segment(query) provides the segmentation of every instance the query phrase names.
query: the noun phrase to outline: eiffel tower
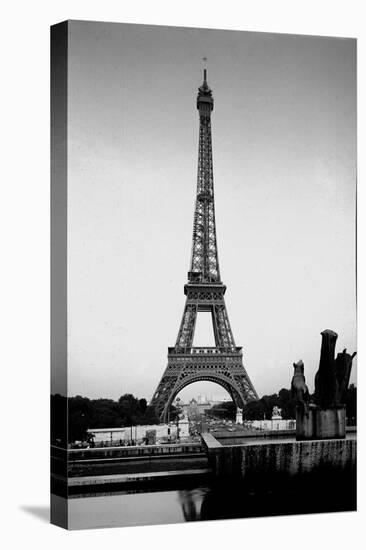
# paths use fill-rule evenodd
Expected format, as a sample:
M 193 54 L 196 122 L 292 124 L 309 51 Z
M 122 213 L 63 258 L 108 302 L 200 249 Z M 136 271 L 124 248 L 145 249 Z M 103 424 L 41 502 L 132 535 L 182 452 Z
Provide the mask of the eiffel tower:
M 238 408 L 243 408 L 248 401 L 259 398 L 243 365 L 242 348 L 236 346 L 230 325 L 224 298 L 226 286 L 221 282 L 218 257 L 215 220 L 211 127 L 211 115 L 214 103 L 212 92 L 207 83 L 207 72 L 204 68 L 204 82 L 198 89 L 197 104 L 200 124 L 199 131 L 199 142 L 197 188 L 193 227 L 193 239 L 190 269 L 188 273 L 188 282 L 184 287 L 186 302 L 175 346 L 168 348 L 168 364 L 151 402 L 162 422 L 168 420 L 170 407 L 177 394 L 186 386 L 197 381 L 210 381 L 221 385 L 230 395 Z M 211 312 L 215 343 L 215 347 L 193 347 L 193 340 L 198 312 Z

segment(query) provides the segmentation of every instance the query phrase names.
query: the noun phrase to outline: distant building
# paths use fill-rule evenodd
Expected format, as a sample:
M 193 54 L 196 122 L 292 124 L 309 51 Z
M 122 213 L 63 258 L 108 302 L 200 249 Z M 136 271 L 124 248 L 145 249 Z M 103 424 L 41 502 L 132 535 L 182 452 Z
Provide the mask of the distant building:
M 296 427 L 296 420 L 292 419 L 287 420 L 283 419 L 278 420 L 274 420 L 262 420 L 244 421 L 243 423 L 246 427 L 259 430 L 294 430 Z
M 156 443 L 174 441 L 177 439 L 177 429 L 179 429 L 179 438 L 189 437 L 189 426 L 187 418 L 182 418 L 179 423 L 175 423 L 152 425 L 144 425 L 115 428 L 91 429 L 87 430 L 90 439 L 91 437 L 96 446 L 103 444 L 110 446 L 137 444 L 141 444 L 146 443 L 154 437 Z
M 282 420 L 281 409 L 275 406 L 272 411 L 272 415 L 271 420 L 262 420 L 244 421 L 243 424 L 247 427 L 252 429 L 261 430 L 291 430 L 296 428 L 296 420 L 292 419 L 287 420 L 283 419 Z
M 189 419 L 197 419 L 203 415 L 204 415 L 206 411 L 212 407 L 212 403 L 206 400 L 204 401 L 200 395 L 197 401 L 194 397 L 188 403 L 183 405 L 183 409 Z
M 198 418 L 200 415 L 198 404 L 198 403 L 195 398 L 192 398 L 189 403 L 188 405 L 187 412 L 188 418 L 191 419 Z

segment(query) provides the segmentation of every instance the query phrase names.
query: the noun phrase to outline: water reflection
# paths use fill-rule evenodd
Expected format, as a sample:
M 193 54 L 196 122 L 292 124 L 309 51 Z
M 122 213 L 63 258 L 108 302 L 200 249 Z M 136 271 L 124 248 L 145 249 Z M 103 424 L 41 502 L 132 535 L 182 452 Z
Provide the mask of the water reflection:
M 300 514 L 323 512 L 348 511 L 356 510 L 356 486 L 354 474 L 340 476 L 335 480 L 322 475 L 322 479 L 303 476 L 296 481 L 281 482 L 260 484 L 256 481 L 255 488 L 229 481 L 221 482 L 213 480 L 207 485 L 178 490 L 132 493 L 103 493 L 83 495 L 69 499 L 69 529 L 122 526 L 164 524 L 182 522 L 257 517 L 262 516 Z
M 202 519 L 201 514 L 202 504 L 207 496 L 209 492 L 209 487 L 200 487 L 195 489 L 189 490 L 182 490 L 178 492 L 179 496 L 179 500 L 181 505 L 185 521 L 196 521 Z
M 356 476 L 353 472 L 341 473 L 335 477 L 323 471 L 318 475 L 304 475 L 296 479 L 284 479 L 266 480 L 261 483 L 258 479 L 252 484 L 243 484 L 227 480 L 213 482 L 209 487 L 201 488 L 191 491 L 179 491 L 184 515 L 186 521 L 228 519 L 315 513 L 349 511 L 356 510 Z

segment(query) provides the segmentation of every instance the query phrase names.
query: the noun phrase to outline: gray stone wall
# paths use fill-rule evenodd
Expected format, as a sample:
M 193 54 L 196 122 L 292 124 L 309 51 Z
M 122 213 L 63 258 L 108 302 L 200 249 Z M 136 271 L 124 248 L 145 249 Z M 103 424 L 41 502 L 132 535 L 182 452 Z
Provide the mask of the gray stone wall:
M 341 440 L 337 439 L 302 441 L 256 441 L 239 445 L 223 445 L 210 434 L 203 434 L 203 440 L 208 456 L 210 465 L 216 476 L 237 476 L 243 479 L 248 478 L 269 476 L 273 477 L 277 475 L 296 476 L 301 474 L 325 471 L 353 471 L 356 466 L 356 452 L 357 444 L 355 435 L 350 435 L 345 439 Z

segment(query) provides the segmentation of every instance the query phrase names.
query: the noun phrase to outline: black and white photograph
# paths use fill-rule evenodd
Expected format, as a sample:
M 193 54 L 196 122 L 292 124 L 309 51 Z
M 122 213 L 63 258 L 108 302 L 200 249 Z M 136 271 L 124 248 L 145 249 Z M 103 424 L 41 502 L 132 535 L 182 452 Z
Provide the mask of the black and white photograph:
M 356 270 L 356 38 L 351 38 L 73 20 L 51 26 L 51 522 L 71 530 L 110 527 L 122 527 L 356 511 L 357 391 Z

